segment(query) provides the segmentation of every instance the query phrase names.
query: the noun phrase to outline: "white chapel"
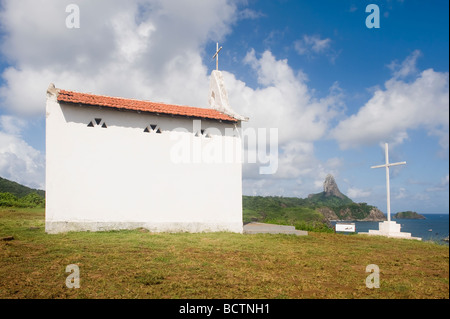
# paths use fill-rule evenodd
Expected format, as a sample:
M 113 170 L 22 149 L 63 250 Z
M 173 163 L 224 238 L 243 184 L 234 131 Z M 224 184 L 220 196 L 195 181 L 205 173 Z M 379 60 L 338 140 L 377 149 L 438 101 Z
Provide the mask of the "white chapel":
M 45 228 L 47 233 L 56 233 L 72 231 L 94 231 L 145 228 L 153 232 L 207 232 L 226 231 L 243 233 L 242 210 L 242 172 L 240 122 L 249 120 L 238 114 L 230 107 L 221 72 L 215 69 L 211 74 L 209 98 L 209 108 L 202 108 L 83 93 L 56 88 L 51 83 L 47 91 L 46 114 L 46 205 Z

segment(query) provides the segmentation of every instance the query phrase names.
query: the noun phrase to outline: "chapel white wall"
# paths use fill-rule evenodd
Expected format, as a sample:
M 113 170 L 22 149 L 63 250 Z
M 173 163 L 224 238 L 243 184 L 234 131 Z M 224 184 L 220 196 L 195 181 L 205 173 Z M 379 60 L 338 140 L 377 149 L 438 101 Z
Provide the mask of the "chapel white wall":
M 236 136 L 224 136 L 226 128 L 232 129 L 235 124 L 201 120 L 202 128 L 215 127 L 223 134 L 206 138 L 193 136 L 193 119 L 178 117 L 158 116 L 145 113 L 127 112 L 95 107 L 76 106 L 57 102 L 55 96 L 50 96 L 47 101 L 46 141 L 46 231 L 51 234 L 65 231 L 118 229 L 144 227 L 152 231 L 188 232 L 221 231 L 242 232 L 242 172 L 240 158 L 240 138 Z M 221 163 L 174 163 L 171 153 L 175 144 L 180 142 L 175 136 L 182 137 L 194 143 L 200 142 L 202 148 L 235 144 L 233 157 L 239 161 Z M 150 124 L 157 124 L 163 133 L 143 133 L 144 128 Z M 96 118 L 101 118 L 108 128 L 86 126 Z M 176 128 L 184 128 L 186 132 L 172 132 Z

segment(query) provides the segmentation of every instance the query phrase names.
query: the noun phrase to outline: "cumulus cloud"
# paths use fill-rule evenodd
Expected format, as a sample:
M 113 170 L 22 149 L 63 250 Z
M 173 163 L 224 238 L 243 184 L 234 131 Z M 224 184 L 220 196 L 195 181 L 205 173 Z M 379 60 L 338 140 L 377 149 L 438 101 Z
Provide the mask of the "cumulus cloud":
M 251 118 L 251 125 L 268 128 L 273 127 L 279 128 L 279 137 L 281 145 L 293 140 L 304 142 L 313 142 L 323 137 L 329 126 L 329 121 L 341 111 L 342 104 L 340 92 L 332 91 L 328 96 L 320 98 L 316 97 L 306 83 L 304 73 L 294 71 L 288 64 L 287 59 L 277 60 L 270 51 L 265 51 L 258 57 L 253 49 L 246 54 L 245 62 L 250 65 L 256 74 L 259 87 L 254 89 L 235 79 L 232 74 L 225 73 L 225 80 L 230 93 L 230 103 L 240 108 L 240 112 Z
M 1 52 L 12 64 L 1 74 L 5 83 L 0 89 L 0 96 L 3 106 L 16 114 L 29 115 L 42 114 L 45 106 L 45 90 L 50 82 L 54 82 L 57 87 L 87 92 L 203 106 L 207 104 L 208 75 L 201 59 L 202 47 L 209 41 L 219 40 L 229 33 L 236 18 L 237 6 L 231 1 L 181 1 L 107 0 L 91 1 L 81 0 L 76 3 L 80 9 L 80 29 L 70 29 L 66 27 L 65 20 L 68 14 L 64 11 L 70 1 L 25 0 L 20 1 L 5 0 L 0 15 L 0 23 L 5 35 L 1 47 Z M 23 94 L 24 88 L 28 94 Z
M 279 194 L 292 194 L 296 187 L 299 192 L 302 185 L 297 185 L 295 181 L 303 179 L 314 180 L 313 185 L 321 187 L 325 176 L 331 171 L 327 170 L 336 165 L 336 160 L 326 163 L 322 163 L 314 156 L 314 142 L 324 137 L 329 128 L 331 120 L 342 111 L 342 96 L 337 84 L 333 85 L 328 95 L 320 98 L 315 96 L 312 90 L 308 87 L 306 77 L 301 71 L 294 71 L 289 65 L 287 59 L 278 59 L 268 50 L 259 55 L 252 48 L 245 57 L 244 62 L 250 66 L 256 75 L 258 88 L 251 88 L 228 72 L 223 72 L 231 104 L 239 113 L 249 117 L 251 121 L 244 124 L 244 128 L 278 128 L 278 169 L 276 173 L 267 177 L 258 177 L 265 179 L 267 183 L 255 183 L 252 187 L 263 193 L 272 185 L 269 181 L 283 179 L 284 189 L 272 189 Z M 254 165 L 244 165 L 243 177 L 257 179 L 257 170 Z M 309 195 L 305 189 L 303 195 Z M 290 182 L 286 180 L 294 180 Z
M 408 131 L 415 129 L 424 129 L 430 134 L 438 137 L 443 148 L 448 149 L 449 115 L 449 74 L 428 69 L 417 74 L 411 82 L 401 79 L 416 72 L 415 62 L 420 54 L 416 50 L 411 56 L 407 57 L 400 67 L 395 69 L 393 77 L 386 82 L 383 88 L 376 89 L 371 99 L 355 114 L 341 121 L 330 135 L 335 138 L 343 149 L 365 145 L 372 145 L 382 142 L 401 143 L 408 138 Z
M 0 116 L 0 176 L 20 183 L 33 188 L 44 189 L 45 171 L 45 162 L 43 154 L 26 143 L 22 138 L 20 134 L 25 121 L 12 116 Z

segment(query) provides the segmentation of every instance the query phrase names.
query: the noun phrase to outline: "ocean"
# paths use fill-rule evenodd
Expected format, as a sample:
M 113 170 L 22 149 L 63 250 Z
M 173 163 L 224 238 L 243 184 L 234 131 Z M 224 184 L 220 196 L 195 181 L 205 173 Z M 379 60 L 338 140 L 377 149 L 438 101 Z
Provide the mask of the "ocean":
M 409 232 L 414 237 L 420 237 L 423 241 L 430 240 L 444 244 L 449 244 L 442 239 L 449 236 L 449 214 L 421 214 L 427 219 L 391 219 L 401 225 L 401 232 Z M 369 229 L 378 230 L 378 226 L 379 222 L 363 221 L 351 221 L 355 224 L 356 232 L 368 232 Z M 333 226 L 337 223 L 336 222 L 332 222 Z

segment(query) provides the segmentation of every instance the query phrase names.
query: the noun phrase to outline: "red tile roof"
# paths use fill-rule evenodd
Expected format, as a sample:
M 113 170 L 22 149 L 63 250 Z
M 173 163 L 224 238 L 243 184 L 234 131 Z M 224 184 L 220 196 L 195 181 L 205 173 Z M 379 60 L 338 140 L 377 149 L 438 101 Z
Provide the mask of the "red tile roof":
M 113 97 L 68 91 L 60 89 L 57 100 L 60 102 L 98 106 L 113 108 L 117 109 L 138 111 L 170 115 L 174 115 L 198 118 L 237 122 L 237 119 L 234 118 L 213 109 L 209 109 L 186 106 L 174 105 L 157 102 L 146 101 Z

